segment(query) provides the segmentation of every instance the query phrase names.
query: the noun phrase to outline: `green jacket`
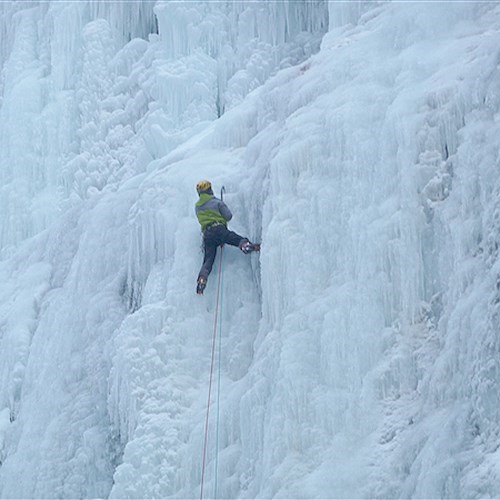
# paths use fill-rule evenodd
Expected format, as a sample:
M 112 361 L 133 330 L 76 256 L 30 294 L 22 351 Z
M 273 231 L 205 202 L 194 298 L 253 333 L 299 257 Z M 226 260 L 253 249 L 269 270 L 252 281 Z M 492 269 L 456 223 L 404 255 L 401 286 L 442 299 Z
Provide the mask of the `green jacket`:
M 201 193 L 200 197 L 195 206 L 196 215 L 203 231 L 205 231 L 211 224 L 218 223 L 227 226 L 227 222 L 232 219 L 232 213 L 224 202 L 213 195 L 206 193 Z

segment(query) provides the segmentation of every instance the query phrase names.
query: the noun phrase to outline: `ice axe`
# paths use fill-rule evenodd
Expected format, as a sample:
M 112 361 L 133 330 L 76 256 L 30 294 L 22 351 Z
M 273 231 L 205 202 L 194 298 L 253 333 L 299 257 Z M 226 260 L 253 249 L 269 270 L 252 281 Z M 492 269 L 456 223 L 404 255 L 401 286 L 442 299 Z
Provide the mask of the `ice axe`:
M 221 187 L 220 198 L 222 202 L 223 200 L 223 196 L 226 190 L 225 191 L 225 186 L 223 186 Z M 220 246 L 222 250 L 224 246 L 224 245 L 225 244 L 221 244 Z

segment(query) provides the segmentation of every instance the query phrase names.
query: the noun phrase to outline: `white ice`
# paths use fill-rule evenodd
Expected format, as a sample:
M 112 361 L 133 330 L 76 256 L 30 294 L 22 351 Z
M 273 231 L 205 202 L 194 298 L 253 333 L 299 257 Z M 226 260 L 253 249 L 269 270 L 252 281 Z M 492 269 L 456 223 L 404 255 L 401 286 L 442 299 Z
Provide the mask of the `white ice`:
M 203 444 L 219 260 L 215 266 L 203 298 L 195 295 L 195 280 L 201 261 L 199 226 L 194 216 L 195 182 L 209 178 L 235 214 L 230 228 L 262 244 L 262 254 L 246 256 L 233 247 L 224 247 L 220 328 L 220 413 L 217 433 L 215 392 L 212 399 L 204 496 L 226 498 L 498 498 L 500 494 L 499 388 L 500 370 L 500 92 L 499 87 L 500 7 L 495 3 L 455 2 L 315 2 L 0 2 L 0 463 L 0 498 L 198 498 L 200 494 Z

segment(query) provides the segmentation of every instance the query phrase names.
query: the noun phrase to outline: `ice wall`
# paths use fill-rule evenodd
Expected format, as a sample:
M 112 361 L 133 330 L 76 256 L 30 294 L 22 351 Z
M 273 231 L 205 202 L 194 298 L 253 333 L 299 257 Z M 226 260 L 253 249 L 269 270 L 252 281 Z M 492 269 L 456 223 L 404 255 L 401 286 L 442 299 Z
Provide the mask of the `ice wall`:
M 84 197 L 143 171 L 147 162 L 165 154 L 235 104 L 279 69 L 299 62 L 318 49 L 321 35 L 327 28 L 327 9 L 323 0 L 303 4 L 258 2 L 254 4 L 201 2 L 186 4 L 174 2 L 1 2 L 2 38 L 0 89 L 2 93 L 0 155 L 2 193 L 0 205 L 5 216 L 0 223 L 0 245 L 5 256 L 21 241 L 43 230 L 73 200 Z
M 205 495 L 232 498 L 498 498 L 499 273 L 498 176 L 500 95 L 497 88 L 500 10 L 496 4 L 356 2 L 155 3 L 157 22 L 145 23 L 152 12 L 121 4 L 61 3 L 2 5 L 2 19 L 16 19 L 15 28 L 1 27 L 8 40 L 2 75 L 1 148 L 3 260 L 0 265 L 0 497 L 198 498 L 218 263 L 202 299 L 193 293 L 200 259 L 198 226 L 193 216 L 194 184 L 203 177 L 227 188 L 226 200 L 234 212 L 231 228 L 263 243 L 261 256 L 246 257 L 230 246 L 224 250 L 221 326 L 219 456 L 215 456 L 215 418 L 210 419 Z M 60 63 L 48 66 L 38 41 L 50 42 Z M 34 134 L 21 123 L 31 117 L 38 124 Z M 26 203 L 33 196 L 42 211 Z
M 1 448 L 2 496 L 108 496 L 114 468 L 121 462 L 125 445 L 135 437 L 134 415 L 135 391 L 120 396 L 125 403 L 116 406 L 106 384 L 110 371 L 118 374 L 121 389 L 125 388 L 127 363 L 111 368 L 119 355 L 112 344 L 119 324 L 127 314 L 161 294 L 165 286 L 161 279 L 176 247 L 165 226 L 173 220 L 172 231 L 176 231 L 177 211 L 188 202 L 190 216 L 193 202 L 184 195 L 196 181 L 194 170 L 182 193 L 174 184 L 170 213 L 164 209 L 166 183 L 141 187 L 144 175 L 159 168 L 154 162 L 209 124 L 215 118 L 281 68 L 297 63 L 317 50 L 326 27 L 326 3 L 315 2 L 298 9 L 294 6 L 222 4 L 219 10 L 209 3 L 173 7 L 164 3 L 55 2 L 3 3 L 0 11 L 2 22 L 1 127 L 0 152 L 2 197 L 1 244 L 4 266 L 2 329 Z M 186 32 L 191 42 L 184 58 L 171 51 L 169 39 L 182 40 Z M 276 34 L 257 25 L 269 15 L 277 23 Z M 240 84 L 224 96 L 229 81 L 237 72 Z M 116 415 L 131 428 L 130 436 L 113 422 Z M 197 231 L 190 233 L 189 248 L 198 247 Z M 225 44 L 217 46 L 208 35 L 217 32 Z M 112 246 L 93 237 L 112 238 Z M 198 265 L 198 254 L 190 261 L 192 270 Z M 96 306 L 83 306 L 84 296 Z M 137 193 L 135 201 L 125 193 Z M 266 64 L 255 64 L 267 56 Z M 243 356 L 242 366 L 250 361 Z
M 131 120 L 126 121 L 118 132 L 119 93 L 114 92 L 114 100 L 105 102 L 110 92 L 111 78 L 115 81 L 116 75 L 110 71 L 110 59 L 122 45 L 132 37 L 146 37 L 155 26 L 151 5 L 138 2 L 125 7 L 123 3 L 91 2 L 2 2 L 0 9 L 2 29 L 1 75 L 2 105 L 0 111 L 0 165 L 1 187 L 0 204 L 3 216 L 0 225 L 0 237 L 2 252 L 6 255 L 20 242 L 44 229 L 62 211 L 73 190 L 79 196 L 86 194 L 89 184 L 102 189 L 103 183 L 109 181 L 107 170 L 118 170 L 117 165 L 95 165 L 95 161 L 104 162 L 97 143 L 112 129 L 116 140 L 124 143 Z M 98 122 L 99 131 L 89 131 L 89 119 Z M 112 126 L 100 115 L 114 113 Z M 87 147 L 86 139 L 94 141 L 94 148 Z M 82 154 L 85 167 L 77 168 L 74 163 L 82 163 Z M 121 157 L 115 160 L 125 163 Z

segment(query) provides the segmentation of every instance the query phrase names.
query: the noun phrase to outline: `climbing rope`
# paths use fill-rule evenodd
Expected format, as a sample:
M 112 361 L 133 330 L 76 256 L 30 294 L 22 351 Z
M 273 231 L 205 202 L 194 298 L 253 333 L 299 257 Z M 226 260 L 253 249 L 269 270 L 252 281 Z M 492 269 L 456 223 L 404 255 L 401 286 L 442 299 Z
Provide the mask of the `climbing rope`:
M 206 414 L 202 466 L 201 485 L 200 492 L 200 500 L 203 500 L 204 485 L 208 439 L 209 418 L 211 401 L 211 395 L 216 348 L 217 332 L 217 328 L 219 316 L 219 306 L 221 296 L 222 272 L 223 246 L 221 248 L 219 266 L 217 291 L 216 296 L 216 303 L 214 319 L 214 324 L 212 344 L 211 363 L 209 385 L 208 391 L 207 410 Z M 216 427 L 216 452 L 215 489 L 214 498 L 216 498 L 217 488 L 218 451 L 219 429 L 220 386 L 220 364 L 221 338 L 220 331 L 219 329 L 218 378 L 217 416 Z
M 221 365 L 222 336 L 222 322 L 220 319 L 219 324 L 218 361 L 218 374 L 217 395 L 216 438 L 215 464 L 214 485 L 214 499 L 217 499 L 218 476 L 218 465 L 219 447 L 220 409 Z M 222 302 L 223 288 L 222 286 L 223 280 L 222 257 L 223 245 L 221 251 L 220 274 L 220 314 L 222 317 L 222 308 L 223 300 Z

